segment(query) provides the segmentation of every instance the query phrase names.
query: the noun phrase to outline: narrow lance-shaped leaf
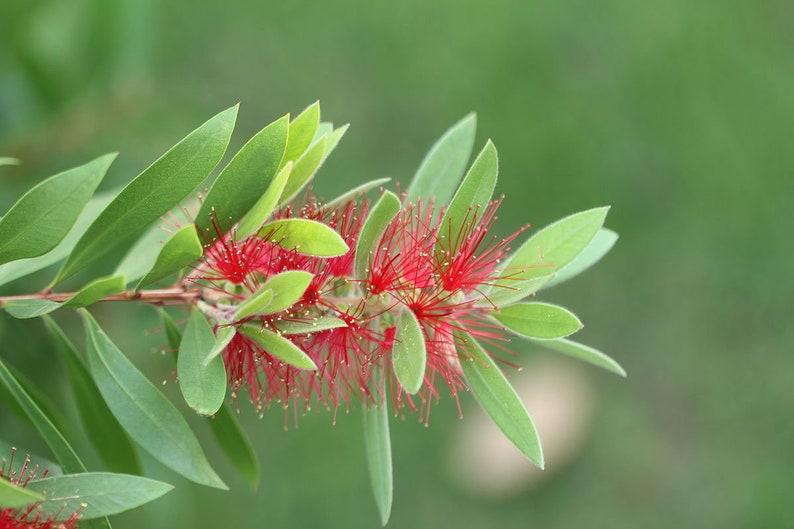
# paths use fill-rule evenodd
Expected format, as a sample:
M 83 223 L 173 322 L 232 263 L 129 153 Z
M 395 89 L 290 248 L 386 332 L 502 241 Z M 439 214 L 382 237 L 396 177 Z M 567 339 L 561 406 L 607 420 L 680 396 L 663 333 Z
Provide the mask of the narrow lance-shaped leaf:
M 86 469 L 74 451 L 64 437 L 55 427 L 50 420 L 39 408 L 12 375 L 5 364 L 0 359 L 0 381 L 9 391 L 26 413 L 53 453 L 64 472 L 84 472 Z
M 57 302 L 45 299 L 33 298 L 35 299 L 26 299 L 12 300 L 2 303 L 3 309 L 16 319 L 27 319 L 42 316 L 60 308 L 63 304 Z
M 423 160 L 408 189 L 408 202 L 416 202 L 419 197 L 429 198 L 434 197 L 436 205 L 446 204 L 450 199 L 464 172 L 473 148 L 476 129 L 476 115 L 472 113 L 468 115 L 451 127 L 432 147 Z
M 230 325 L 219 327 L 216 332 L 214 345 L 205 358 L 202 363 L 207 366 L 215 357 L 221 354 L 234 337 L 236 334 L 237 330 L 235 326 Z
M 75 308 L 87 306 L 97 302 L 106 297 L 123 292 L 126 285 L 126 279 L 124 275 L 116 275 L 97 279 L 92 281 L 80 289 L 77 293 L 64 303 L 65 306 Z
M 427 356 L 424 335 L 420 324 L 413 312 L 406 308 L 401 313 L 397 325 L 392 355 L 394 373 L 403 388 L 407 393 L 414 394 L 419 391 L 423 382 L 426 368 Z
M 368 215 L 361 229 L 356 247 L 355 258 L 355 271 L 357 279 L 367 277 L 367 269 L 369 265 L 369 261 L 376 250 L 379 242 L 385 230 L 394 217 L 399 213 L 401 206 L 399 198 L 393 193 L 389 191 L 385 191 Z
M 150 225 L 176 205 L 200 184 L 220 161 L 228 145 L 237 115 L 237 105 L 215 116 L 189 135 L 131 181 L 96 219 L 78 242 L 57 276 L 56 282 L 71 276 L 87 266 L 105 258 L 111 251 L 133 240 Z
M 46 417 L 50 420 L 57 430 L 67 438 L 71 432 L 72 423 L 68 421 L 61 406 L 42 391 L 39 386 L 12 365 L 7 365 L 6 367 L 25 392 Z
M 341 139 L 349 128 L 349 124 L 347 124 L 335 129 L 327 134 L 327 139 L 325 143 L 324 151 L 320 165 L 322 165 L 325 161 L 335 149 Z
M 534 342 L 541 346 L 589 363 L 607 370 L 624 377 L 627 376 L 625 371 L 614 359 L 592 347 L 567 339 L 558 339 L 554 340 L 539 340 Z
M 509 330 L 523 337 L 538 339 L 553 339 L 562 338 L 571 334 L 582 328 L 582 323 L 575 315 L 564 308 L 556 305 L 538 302 L 531 303 L 518 303 L 491 312 L 492 316 Z
M 485 411 L 511 442 L 538 467 L 543 468 L 544 462 L 540 440 L 534 424 L 522 402 L 494 361 L 470 335 L 459 331 L 455 331 L 457 343 L 466 351 L 459 356 L 466 380 L 473 394 Z
M 81 509 L 81 521 L 117 514 L 138 507 L 156 499 L 173 489 L 173 485 L 138 476 L 98 472 L 67 475 L 34 480 L 27 485 L 29 489 L 43 494 L 47 499 L 39 506 L 45 513 L 67 517 L 74 511 Z
M 280 204 L 284 204 L 297 195 L 300 190 L 309 182 L 319 168 L 323 160 L 323 156 L 325 151 L 326 138 L 322 137 L 297 159 L 290 174 L 279 201 Z
M 136 287 L 137 290 L 147 285 L 164 278 L 178 271 L 194 262 L 202 255 L 203 249 L 194 225 L 190 224 L 182 228 L 174 234 L 172 238 L 168 240 L 162 248 L 153 267 L 141 280 Z
M 252 490 L 256 490 L 259 484 L 260 468 L 258 458 L 229 403 L 223 405 L 213 417 L 207 419 L 214 435 L 224 453 L 235 468 L 247 482 Z
M 51 177 L 38 184 L 21 197 L 0 220 L 0 264 L 19 259 L 35 257 L 42 255 L 56 247 L 67 234 L 73 226 L 112 162 L 117 157 L 115 153 L 102 156 L 86 164 Z
M 205 364 L 204 360 L 213 348 L 215 344 L 215 336 L 209 323 L 198 309 L 194 307 L 181 340 L 177 362 L 177 371 L 179 379 L 179 387 L 188 405 L 201 415 L 209 416 L 218 411 L 224 401 L 226 389 L 226 374 L 222 359 L 217 357 Z
M 56 346 L 67 366 L 67 372 L 76 401 L 79 415 L 90 440 L 108 469 L 122 473 L 138 474 L 142 472 L 138 456 L 129 438 L 108 407 L 90 375 L 87 367 L 72 343 L 52 318 L 48 316 L 43 319 L 48 332 L 55 342 Z
M 548 275 L 526 280 L 520 280 L 508 282 L 505 280 L 495 288 L 487 293 L 487 297 L 483 298 L 478 304 L 478 306 L 498 307 L 504 307 L 517 302 L 537 292 L 554 278 L 555 274 Z
M 299 270 L 293 270 L 276 274 L 269 279 L 253 294 L 239 305 L 233 319 L 239 320 L 252 315 L 263 314 L 269 314 L 282 311 L 299 301 L 309 286 L 314 276 L 311 273 Z
M 327 209 L 331 210 L 351 200 L 360 195 L 362 195 L 373 189 L 377 188 L 390 181 L 390 178 L 378 178 L 360 185 L 325 203 Z
M 384 402 L 377 406 L 371 405 L 363 409 L 363 419 L 365 446 L 365 450 L 374 497 L 380 516 L 382 525 L 386 525 L 389 519 L 392 505 L 393 491 L 393 481 L 392 460 L 388 413 L 388 403 Z
M 334 317 L 328 316 L 313 319 L 311 322 L 285 321 L 281 321 L 276 323 L 278 333 L 284 335 L 308 334 L 321 331 L 344 327 L 348 326 L 344 320 Z
M 289 130 L 289 115 L 285 115 L 264 128 L 245 144 L 218 176 L 203 201 L 202 206 L 196 218 L 196 224 L 201 231 L 211 228 L 211 212 L 215 215 L 223 228 L 230 228 L 248 212 L 268 187 L 276 174 L 283 159 L 286 147 Z
M 305 108 L 289 125 L 289 135 L 283 161 L 282 166 L 288 162 L 297 160 L 306 150 L 312 143 L 319 125 L 320 117 L 320 105 L 318 101 Z
M 317 370 L 317 366 L 311 358 L 294 343 L 278 334 L 268 330 L 259 328 L 249 324 L 245 324 L 239 327 L 239 331 L 263 348 L 266 352 L 284 362 L 291 365 L 304 370 Z
M 6 479 L 0 477 L 0 510 L 9 508 L 14 509 L 21 508 L 35 503 L 44 499 L 43 495 L 19 486 L 15 485 Z
M 236 237 L 240 240 L 244 239 L 259 230 L 268 219 L 278 203 L 293 167 L 293 162 L 288 162 L 277 174 L 265 192 L 257 201 L 245 216 L 241 220 L 236 231 Z
M 323 257 L 332 257 L 344 255 L 350 248 L 336 231 L 322 223 L 308 219 L 290 218 L 275 221 L 267 224 L 260 229 L 259 236 L 268 238 L 272 242 L 284 248 L 302 254 Z
M 605 228 L 601 228 L 582 252 L 560 270 L 551 281 L 545 284 L 543 288 L 549 288 L 572 278 L 583 272 L 595 264 L 609 252 L 616 242 L 618 238 L 618 234 L 611 230 Z
M 223 489 L 227 488 L 211 467 L 194 435 L 183 417 L 176 409 L 121 352 L 100 328 L 91 315 L 83 309 L 81 313 L 85 322 L 90 370 L 99 389 L 112 412 L 134 440 L 160 462 L 187 478 L 200 484 Z

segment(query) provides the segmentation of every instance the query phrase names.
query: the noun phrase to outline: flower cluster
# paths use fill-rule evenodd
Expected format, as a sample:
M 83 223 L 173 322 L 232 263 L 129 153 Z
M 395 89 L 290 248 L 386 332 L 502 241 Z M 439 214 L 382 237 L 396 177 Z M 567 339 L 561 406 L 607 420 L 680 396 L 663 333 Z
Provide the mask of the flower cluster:
M 457 353 L 467 347 L 458 337 L 463 332 L 491 344 L 502 339 L 501 328 L 485 318 L 492 307 L 485 292 L 499 276 L 498 264 L 509 249 L 509 244 L 523 229 L 504 239 L 489 234 L 500 201 L 490 203 L 484 211 L 470 210 L 454 231 L 444 219 L 444 210 L 427 203 L 406 204 L 385 229 L 375 249 L 366 256 L 368 265 L 364 277 L 357 277 L 354 270 L 356 245 L 370 204 L 361 197 L 328 207 L 310 195 L 302 206 L 286 206 L 275 213 L 275 219 L 301 218 L 318 221 L 334 229 L 350 248 L 344 255 L 327 258 L 305 255 L 283 245 L 278 233 L 257 234 L 238 240 L 233 229 L 225 233 L 215 221 L 215 240 L 208 244 L 201 263 L 189 278 L 215 289 L 220 315 L 216 314 L 218 326 L 254 326 L 280 334 L 305 352 L 317 366 L 317 371 L 303 370 L 285 361 L 245 333 L 237 332 L 223 352 L 229 383 L 235 395 L 245 387 L 260 411 L 273 403 L 307 409 L 315 402 L 335 410 L 356 396 L 365 401 L 381 402 L 389 391 L 396 409 L 420 410 L 421 419 L 428 421 L 431 403 L 439 398 L 439 383 L 446 384 L 454 398 L 465 385 Z M 427 364 L 421 391 L 415 396 L 406 393 L 391 374 L 391 352 L 394 345 L 396 314 L 405 309 L 412 311 L 422 328 L 426 346 Z M 282 311 L 225 322 L 222 311 L 225 302 L 230 308 L 254 294 L 273 276 L 293 269 L 311 273 L 312 280 L 298 301 Z M 306 326 L 330 319 L 341 324 L 311 333 Z
M 76 529 L 80 514 L 79 510 L 70 514 L 65 520 L 58 521 L 59 515 L 43 513 L 39 507 L 38 502 L 26 507 L 18 509 L 7 508 L 0 510 L 0 529 Z M 17 486 L 26 487 L 32 479 L 36 479 L 36 474 L 37 467 L 29 468 L 30 459 L 27 455 L 19 471 L 13 469 L 14 450 L 9 460 L 4 457 L 0 463 L 0 479 L 5 479 Z M 49 471 L 45 470 L 40 477 L 45 477 Z

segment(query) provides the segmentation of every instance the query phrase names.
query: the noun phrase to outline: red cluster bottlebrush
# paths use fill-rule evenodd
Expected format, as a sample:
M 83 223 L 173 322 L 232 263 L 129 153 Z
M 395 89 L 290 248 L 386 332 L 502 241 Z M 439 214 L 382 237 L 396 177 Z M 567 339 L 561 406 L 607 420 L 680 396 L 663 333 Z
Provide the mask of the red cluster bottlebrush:
M 492 308 L 484 289 L 493 285 L 500 272 L 497 268 L 512 241 L 523 229 L 504 239 L 489 234 L 500 201 L 491 202 L 484 211 L 470 210 L 454 230 L 444 220 L 444 208 L 434 208 L 432 203 L 407 204 L 386 227 L 375 250 L 367 257 L 366 277 L 355 277 L 354 266 L 356 245 L 369 205 L 365 198 L 356 198 L 328 208 L 310 196 L 302 206 L 287 206 L 273 214 L 276 219 L 300 218 L 318 221 L 334 229 L 351 249 L 343 255 L 327 258 L 305 255 L 279 244 L 279 233 L 256 234 L 238 241 L 233 230 L 225 234 L 215 221 L 216 240 L 208 246 L 201 264 L 189 278 L 212 285 L 221 300 L 242 301 L 259 289 L 268 279 L 281 272 L 300 270 L 314 275 L 300 299 L 286 310 L 224 323 L 218 325 L 256 325 L 283 335 L 307 354 L 317 366 L 317 371 L 304 370 L 286 363 L 244 333 L 237 333 L 222 353 L 233 394 L 244 388 L 260 410 L 274 402 L 283 406 L 307 409 L 315 402 L 335 410 L 353 397 L 380 402 L 389 390 L 396 409 L 422 410 L 421 417 L 427 421 L 431 403 L 438 398 L 440 382 L 446 385 L 454 397 L 465 386 L 456 350 L 466 346 L 455 341 L 456 330 L 487 341 L 501 339 L 500 328 L 484 318 Z M 408 395 L 392 377 L 372 378 L 379 365 L 389 374 L 390 355 L 395 339 L 395 315 L 406 308 L 412 311 L 421 325 L 427 349 L 427 363 L 423 387 L 417 396 Z M 308 323 L 330 317 L 342 320 L 345 325 L 309 333 L 287 334 L 282 329 L 285 323 Z
M 40 508 L 38 502 L 26 507 L 18 509 L 0 509 L 0 529 L 76 529 L 80 514 L 79 510 L 70 514 L 67 518 L 58 522 L 59 515 L 43 513 Z M 25 488 L 31 480 L 36 479 L 36 473 L 37 467 L 29 468 L 30 458 L 26 456 L 21 467 L 17 472 L 13 468 L 13 462 L 15 451 L 12 451 L 11 457 L 7 460 L 4 456 L 0 462 L 0 479 L 6 479 L 15 485 Z M 49 471 L 45 470 L 40 477 L 46 477 Z

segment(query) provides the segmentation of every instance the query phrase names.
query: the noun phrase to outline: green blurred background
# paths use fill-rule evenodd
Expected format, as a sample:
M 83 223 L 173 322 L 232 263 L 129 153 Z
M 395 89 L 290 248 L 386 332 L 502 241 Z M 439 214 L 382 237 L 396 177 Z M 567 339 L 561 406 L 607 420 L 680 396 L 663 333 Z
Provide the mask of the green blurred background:
M 465 397 L 463 422 L 449 399 L 439 405 L 428 429 L 409 418 L 393 422 L 396 489 L 391 528 L 792 527 L 794 404 L 791 309 L 792 200 L 794 196 L 794 4 L 786 0 L 704 2 L 607 0 L 519 1 L 316 2 L 97 0 L 51 1 L 5 0 L 0 5 L 0 155 L 20 157 L 25 164 L 0 172 L 0 212 L 37 180 L 111 150 L 122 151 L 103 186 L 120 186 L 194 127 L 221 109 L 242 101 L 233 148 L 276 117 L 321 99 L 324 119 L 352 126 L 317 178 L 315 189 L 326 197 L 371 178 L 388 176 L 405 184 L 436 137 L 468 111 L 478 112 L 478 145 L 492 137 L 501 155 L 498 191 L 507 195 L 497 228 L 504 234 L 527 221 L 538 227 L 574 211 L 611 203 L 607 225 L 622 235 L 613 253 L 587 274 L 541 296 L 572 308 L 587 325 L 576 338 L 614 356 L 630 374 L 626 380 L 515 342 L 523 377 L 544 373 L 528 405 L 533 414 L 558 416 L 558 423 L 538 421 L 550 455 L 555 446 L 574 445 L 539 478 L 520 462 L 506 465 L 524 477 L 498 491 L 480 479 L 502 448 L 464 448 L 479 414 L 475 402 Z M 264 468 L 259 491 L 248 492 L 207 437 L 205 445 L 234 491 L 227 494 L 195 487 L 151 462 L 151 475 L 178 484 L 175 492 L 145 508 L 117 517 L 113 527 L 378 527 L 378 518 L 369 490 L 357 409 L 347 414 L 310 413 L 285 433 L 281 411 L 273 410 L 261 419 L 242 413 Z M 97 313 L 119 345 L 157 381 L 169 377 L 170 363 L 154 353 L 165 340 L 150 309 L 107 307 Z M 2 354 L 32 378 L 46 383 L 54 399 L 66 388 L 38 323 L 20 323 L 1 316 Z M 0 437 L 46 451 L 34 435 L 8 415 L 0 415 Z M 76 423 L 69 437 L 88 452 Z M 75 416 L 67 405 L 66 423 Z

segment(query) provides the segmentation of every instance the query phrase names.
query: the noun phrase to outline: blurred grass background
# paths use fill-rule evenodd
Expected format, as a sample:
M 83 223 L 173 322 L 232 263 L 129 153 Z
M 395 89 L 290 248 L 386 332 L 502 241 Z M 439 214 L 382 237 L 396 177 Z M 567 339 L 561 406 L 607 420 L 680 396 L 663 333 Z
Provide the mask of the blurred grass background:
M 622 237 L 605 261 L 580 278 L 542 296 L 572 308 L 587 325 L 577 338 L 614 356 L 630 372 L 627 381 L 565 359 L 562 363 L 585 388 L 590 413 L 582 445 L 568 463 L 550 467 L 542 481 L 495 497 L 452 470 L 463 425 L 452 402 L 441 402 L 428 430 L 411 419 L 393 422 L 396 492 L 391 527 L 521 528 L 790 527 L 794 437 L 790 309 L 794 148 L 794 3 L 782 0 L 708 2 L 603 0 L 521 1 L 285 2 L 232 1 L 221 3 L 86 0 L 54 1 L 5 0 L 0 6 L 0 155 L 20 157 L 24 165 L 0 173 L 0 211 L 37 180 L 111 150 L 122 151 L 103 186 L 120 186 L 208 116 L 241 100 L 242 108 L 232 148 L 277 117 L 321 99 L 324 119 L 353 125 L 315 182 L 318 193 L 327 197 L 362 181 L 387 175 L 406 184 L 434 139 L 469 110 L 479 112 L 478 145 L 492 137 L 501 155 L 499 192 L 507 195 L 498 227 L 504 233 L 527 221 L 538 227 L 574 211 L 611 203 L 607 225 Z M 177 483 L 177 491 L 148 507 L 117 517 L 114 527 L 376 527 L 378 519 L 368 486 L 357 410 L 341 414 L 333 428 L 330 413 L 308 414 L 297 429 L 282 432 L 283 416 L 274 409 L 262 419 L 245 420 L 263 464 L 262 483 L 257 493 L 247 492 L 208 441 L 206 445 L 235 492 L 228 494 L 196 488 L 152 463 L 152 475 Z M 135 332 L 160 325 L 149 309 L 110 307 L 99 311 L 113 338 L 157 380 L 171 367 L 152 352 L 165 340 L 155 331 L 141 343 Z M 4 354 L 32 378 L 50 381 L 53 391 L 62 386 L 57 364 L 46 372 L 52 355 L 35 322 L 26 324 L 0 317 Z M 554 356 L 514 343 L 526 373 Z M 0 415 L 0 438 L 37 440 L 9 416 Z M 562 384 L 547 398 L 552 404 L 575 389 Z M 476 403 L 464 398 L 464 415 L 477 416 Z M 467 455 L 488 465 L 488 452 Z M 80 445 L 80 430 L 75 426 L 71 437 Z

